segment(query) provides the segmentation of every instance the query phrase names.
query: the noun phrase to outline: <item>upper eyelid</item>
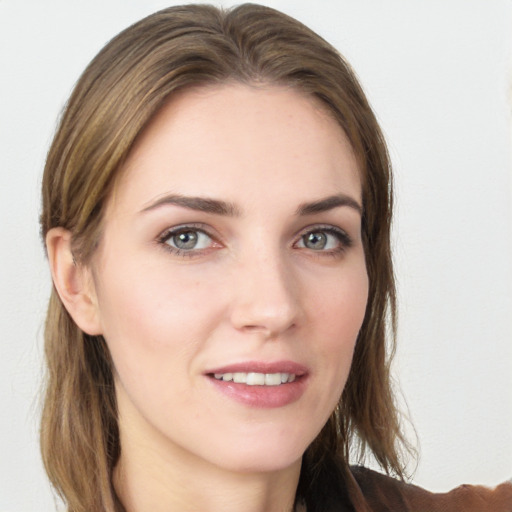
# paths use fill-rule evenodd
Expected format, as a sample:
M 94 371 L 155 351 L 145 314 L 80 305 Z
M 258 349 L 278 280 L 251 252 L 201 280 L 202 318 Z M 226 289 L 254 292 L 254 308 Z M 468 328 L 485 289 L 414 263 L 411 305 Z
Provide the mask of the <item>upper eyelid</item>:
M 211 236 L 215 236 L 210 233 L 217 230 L 206 224 L 195 222 L 189 223 L 182 223 L 178 225 L 166 228 L 167 229 L 162 230 L 159 236 L 163 236 L 169 233 L 177 232 L 188 229 L 193 230 L 202 231 Z M 296 231 L 294 236 L 299 236 L 306 233 L 317 230 L 330 230 L 337 231 L 348 234 L 347 230 L 332 224 L 318 223 L 320 224 L 313 224 L 303 227 Z
M 335 225 L 331 224 L 313 224 L 302 228 L 297 232 L 295 236 L 300 237 L 305 234 L 310 233 L 316 231 L 329 231 L 338 233 L 346 236 L 352 238 L 347 230 Z
M 201 232 L 213 239 L 219 238 L 212 233 L 212 229 L 205 225 L 201 223 L 186 223 L 167 228 L 160 233 L 157 237 L 158 240 L 162 240 L 182 231 L 188 230 Z

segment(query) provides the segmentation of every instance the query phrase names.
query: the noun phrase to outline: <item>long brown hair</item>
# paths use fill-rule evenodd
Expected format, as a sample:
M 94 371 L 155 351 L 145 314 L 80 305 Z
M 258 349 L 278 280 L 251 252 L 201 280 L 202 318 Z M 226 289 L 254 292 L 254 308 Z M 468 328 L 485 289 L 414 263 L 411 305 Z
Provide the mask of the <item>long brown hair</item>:
M 335 49 L 308 28 L 284 14 L 263 6 L 247 4 L 227 11 L 201 4 L 173 7 L 151 15 L 122 32 L 105 46 L 82 74 L 65 109 L 47 159 L 43 182 L 42 236 L 57 225 L 71 231 L 74 256 L 80 264 L 87 264 L 101 237 L 102 216 L 118 172 L 138 136 L 172 93 L 187 88 L 229 82 L 287 85 L 321 100 L 348 136 L 360 164 L 363 186 L 363 236 L 370 287 L 366 315 L 356 345 L 351 371 L 338 407 L 325 427 L 307 451 L 304 462 L 312 478 L 325 461 L 335 454 L 347 463 L 353 460 L 355 446 L 361 456 L 369 450 L 386 472 L 404 476 L 400 450 L 407 446 L 401 432 L 390 381 L 389 365 L 394 346 L 395 314 L 395 291 L 390 246 L 392 191 L 390 165 L 385 143 L 373 113 L 352 70 Z M 89 335 L 78 329 L 53 289 L 45 329 L 45 349 L 48 372 L 41 430 L 42 458 L 51 481 L 72 512 L 112 512 L 122 510 L 114 491 L 111 478 L 120 450 L 111 360 L 103 337 Z

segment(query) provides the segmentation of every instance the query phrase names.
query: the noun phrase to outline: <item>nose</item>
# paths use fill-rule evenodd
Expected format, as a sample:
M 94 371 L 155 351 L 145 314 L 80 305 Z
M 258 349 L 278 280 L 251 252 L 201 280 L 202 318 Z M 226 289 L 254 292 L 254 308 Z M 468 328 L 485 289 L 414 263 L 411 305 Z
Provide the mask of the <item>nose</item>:
M 231 308 L 231 323 L 237 330 L 260 333 L 267 339 L 275 338 L 296 326 L 300 320 L 301 312 L 299 284 L 293 275 L 292 270 L 281 257 L 276 254 L 259 254 L 244 261 L 239 264 L 236 272 L 233 287 L 234 293 Z

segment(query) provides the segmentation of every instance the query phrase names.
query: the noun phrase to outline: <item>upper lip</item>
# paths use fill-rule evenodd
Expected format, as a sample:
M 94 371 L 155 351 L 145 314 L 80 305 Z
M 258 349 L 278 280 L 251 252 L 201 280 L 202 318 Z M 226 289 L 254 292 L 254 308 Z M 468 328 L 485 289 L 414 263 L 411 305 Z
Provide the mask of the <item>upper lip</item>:
M 273 362 L 255 361 L 246 361 L 215 368 L 208 370 L 206 374 L 242 373 L 261 373 L 265 374 L 282 373 L 287 373 L 299 376 L 306 374 L 308 371 L 304 365 L 291 361 L 277 361 Z

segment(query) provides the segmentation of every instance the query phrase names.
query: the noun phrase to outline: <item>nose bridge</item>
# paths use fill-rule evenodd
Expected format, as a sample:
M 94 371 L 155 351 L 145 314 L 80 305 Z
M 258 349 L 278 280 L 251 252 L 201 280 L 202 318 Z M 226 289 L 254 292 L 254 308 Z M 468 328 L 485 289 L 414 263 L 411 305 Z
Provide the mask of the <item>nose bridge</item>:
M 283 250 L 275 246 L 259 245 L 241 257 L 238 263 L 234 287 L 235 291 L 232 307 L 232 323 L 238 329 L 261 331 L 268 337 L 274 337 L 292 327 L 298 320 L 300 308 L 297 285 L 293 277 L 293 272 Z

